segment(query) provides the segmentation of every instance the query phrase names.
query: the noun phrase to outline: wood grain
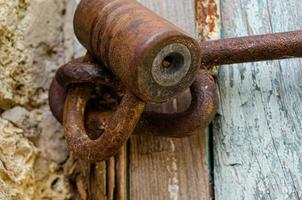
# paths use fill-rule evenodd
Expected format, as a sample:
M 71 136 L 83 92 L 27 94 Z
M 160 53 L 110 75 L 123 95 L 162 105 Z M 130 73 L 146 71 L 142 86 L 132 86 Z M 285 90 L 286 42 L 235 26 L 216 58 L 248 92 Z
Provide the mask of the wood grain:
M 176 139 L 147 136 L 136 136 L 131 139 L 129 143 L 130 147 L 129 152 L 129 185 L 130 191 L 129 195 L 130 199 L 137 200 L 141 199 L 148 200 L 154 199 L 159 200 L 183 200 L 211 199 L 209 181 L 207 138 L 203 130 L 197 130 L 196 135 L 190 138 Z M 176 24 L 191 34 L 196 36 L 202 31 L 204 27 L 197 27 L 201 30 L 196 29 L 195 4 L 194 0 L 140 0 L 140 2 L 152 10 Z M 190 95 L 187 93 L 176 101 L 168 103 L 161 107 L 152 106 L 153 109 L 160 110 L 164 112 L 172 112 L 184 110 L 190 102 Z M 209 1 L 203 1 L 206 6 Z
M 302 63 L 301 59 L 253 63 L 220 67 L 218 81 L 221 100 L 220 105 L 220 115 L 214 124 L 215 172 L 215 195 L 217 199 L 272 199 L 276 200 L 301 199 L 302 195 L 302 161 L 301 157 L 302 149 Z M 223 32 L 223 37 L 231 37 L 302 29 L 302 0 L 223 0 L 221 4 Z
M 118 176 L 125 171 L 126 166 L 122 164 L 126 158 L 125 151 L 126 146 L 124 146 L 118 154 L 114 157 L 110 158 L 110 160 L 101 162 L 94 163 L 90 163 L 81 160 L 77 160 L 75 166 L 76 169 L 74 173 L 76 177 L 76 192 L 77 194 L 74 199 L 85 200 L 115 200 L 113 199 L 124 200 L 126 197 L 123 190 L 126 186 L 124 183 L 126 178 L 125 176 Z M 85 55 L 86 50 L 75 38 L 74 57 L 76 58 Z M 80 0 L 74 0 L 75 4 L 79 4 Z M 73 12 L 75 12 L 75 8 L 73 8 Z
M 128 155 L 126 145 L 117 156 L 109 161 L 95 164 L 86 164 L 84 168 L 82 166 L 78 181 L 78 189 L 83 199 L 119 199 L 117 200 L 129 199 L 138 200 L 142 199 L 146 200 L 150 199 L 167 200 L 188 199 L 192 200 L 201 199 L 211 199 L 211 189 L 209 181 L 208 158 L 208 139 L 203 130 L 198 130 L 195 137 L 181 139 L 174 139 L 144 136 L 137 136 L 132 138 L 129 142 Z M 192 0 L 141 0 L 140 2 L 154 11 L 178 25 L 194 36 L 204 38 L 210 38 L 216 35 L 218 29 L 209 31 L 208 24 L 216 24 L 217 19 L 208 23 L 208 15 L 218 16 L 215 12 L 219 10 L 214 9 L 214 13 L 209 11 L 217 0 L 199 0 L 195 2 Z M 154 110 L 165 112 L 173 112 L 185 110 L 190 102 L 190 95 L 186 93 L 176 101 L 167 103 L 162 106 L 148 106 Z M 82 47 L 77 47 L 77 52 L 81 51 Z

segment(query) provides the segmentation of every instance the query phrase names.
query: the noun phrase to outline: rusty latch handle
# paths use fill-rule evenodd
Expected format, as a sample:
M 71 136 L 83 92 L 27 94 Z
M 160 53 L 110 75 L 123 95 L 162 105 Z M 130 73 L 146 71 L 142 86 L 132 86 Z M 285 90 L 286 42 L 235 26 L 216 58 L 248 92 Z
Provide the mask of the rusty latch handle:
M 115 154 L 132 133 L 147 132 L 151 134 L 173 137 L 185 137 L 193 134 L 195 129 L 208 126 L 214 117 L 218 106 L 218 97 L 214 79 L 207 70 L 216 65 L 228 64 L 297 57 L 302 57 L 302 31 L 297 31 L 219 40 L 198 42 L 182 30 L 154 13 L 133 0 L 81 0 L 76 12 L 74 20 L 75 33 L 78 39 L 89 52 L 84 59 L 76 59 L 63 66 L 58 70 L 49 92 L 49 100 L 51 109 L 55 116 L 64 126 L 69 148 L 80 158 L 93 161 L 106 159 Z M 160 103 L 176 97 L 190 87 L 192 95 L 192 102 L 187 111 L 180 113 L 168 114 L 149 112 L 144 112 L 145 103 Z M 108 90 L 115 95 L 115 101 L 121 104 L 114 110 L 99 103 L 97 110 L 93 105 L 102 98 Z

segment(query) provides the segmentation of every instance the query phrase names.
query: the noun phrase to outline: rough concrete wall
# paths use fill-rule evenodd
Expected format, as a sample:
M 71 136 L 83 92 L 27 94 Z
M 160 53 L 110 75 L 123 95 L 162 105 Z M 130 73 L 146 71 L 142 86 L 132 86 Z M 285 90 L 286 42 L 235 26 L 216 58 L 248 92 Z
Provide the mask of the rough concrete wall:
M 72 11 L 74 7 L 73 1 L 63 0 L 0 0 L 0 199 L 66 199 L 70 197 L 71 188 L 65 175 L 70 170 L 66 164 L 68 157 L 62 128 L 51 115 L 47 103 L 47 90 L 56 68 L 70 59 L 73 54 L 73 44 L 74 40 L 72 32 Z

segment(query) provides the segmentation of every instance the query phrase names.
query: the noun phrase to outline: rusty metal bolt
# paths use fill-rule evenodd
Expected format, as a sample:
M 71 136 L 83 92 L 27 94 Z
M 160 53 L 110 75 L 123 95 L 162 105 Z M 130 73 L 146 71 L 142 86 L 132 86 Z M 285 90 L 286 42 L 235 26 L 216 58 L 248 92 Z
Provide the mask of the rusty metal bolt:
M 196 72 L 200 62 L 200 48 L 198 42 L 189 36 L 185 32 L 149 10 L 137 2 L 132 0 L 82 0 L 77 8 L 74 19 L 74 27 L 76 36 L 89 52 L 94 57 L 112 71 L 115 76 L 119 79 L 137 96 L 146 102 L 163 102 L 176 96 L 181 93 L 191 85 L 194 80 Z

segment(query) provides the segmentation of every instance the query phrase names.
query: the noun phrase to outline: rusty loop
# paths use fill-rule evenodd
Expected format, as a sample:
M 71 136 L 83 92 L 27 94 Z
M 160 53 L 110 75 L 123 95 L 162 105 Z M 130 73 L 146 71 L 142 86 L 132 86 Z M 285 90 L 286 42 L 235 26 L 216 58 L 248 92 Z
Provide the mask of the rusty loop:
M 59 69 L 51 85 L 49 95 L 49 100 L 52 111 L 58 120 L 63 123 L 68 146 L 74 153 L 79 158 L 90 161 L 98 161 L 107 159 L 117 153 L 120 148 L 128 139 L 132 133 L 140 134 L 144 133 L 169 137 L 186 137 L 194 134 L 197 128 L 206 128 L 213 118 L 216 112 L 218 101 L 215 82 L 210 74 L 205 70 L 200 70 L 197 75 L 197 79 L 191 87 L 192 101 L 190 106 L 185 112 L 169 114 L 150 112 L 143 112 L 145 104 L 128 91 L 124 95 L 119 106 L 115 112 L 111 111 L 87 111 L 87 104 L 96 88 L 96 84 L 102 87 L 109 85 L 114 89 L 119 86 L 113 76 L 105 70 L 99 65 L 81 58 L 72 61 Z
M 139 133 L 140 131 L 148 133 L 154 135 L 161 135 L 169 137 L 186 137 L 195 134 L 197 129 L 206 129 L 211 122 L 214 118 L 217 112 L 218 98 L 217 88 L 215 82 L 215 81 L 209 72 L 205 70 L 200 70 L 197 74 L 197 78 L 190 88 L 192 99 L 190 106 L 186 111 L 180 113 L 170 114 L 159 113 L 151 112 L 143 113 L 142 118 L 137 125 L 136 132 Z
M 215 82 L 211 75 L 205 70 L 200 70 L 197 75 L 197 79 L 190 88 L 192 96 L 192 101 L 190 106 L 185 112 L 169 114 L 153 112 L 144 112 L 134 132 L 136 134 L 140 134 L 144 133 L 161 136 L 172 137 L 186 137 L 192 135 L 197 128 L 206 128 L 215 115 L 218 103 L 218 100 Z M 86 114 L 86 127 L 88 132 L 95 137 L 99 136 L 103 131 L 101 127 L 109 123 L 113 113 L 109 111 L 104 112 L 96 111 L 91 111 Z M 65 100 L 66 92 L 63 87 L 54 80 L 50 89 L 50 105 L 55 116 L 62 122 L 63 108 Z M 93 71 L 98 70 L 93 68 L 100 68 L 100 66 L 92 65 L 90 69 Z M 84 79 L 77 79 L 80 83 Z M 96 78 L 90 77 L 91 81 Z M 60 70 L 58 71 L 64 72 L 64 70 Z M 75 77 L 71 79 L 75 81 Z M 66 65 L 63 68 L 70 66 Z M 89 74 L 95 74 L 94 72 Z
M 120 148 L 127 140 L 132 133 L 144 109 L 145 103 L 136 98 L 132 93 L 128 92 L 124 95 L 116 112 L 114 112 L 109 122 L 102 127 L 102 133 L 97 136 L 87 133 L 85 126 L 85 111 L 87 102 L 91 99 L 92 92 L 96 90 L 96 87 L 113 86 L 118 87 L 118 84 L 114 77 L 105 69 L 94 62 L 86 55 L 85 57 L 78 59 L 72 61 L 63 66 L 58 70 L 50 88 L 49 95 L 49 101 L 51 109 L 56 118 L 64 125 L 65 134 L 69 148 L 73 151 L 76 156 L 85 160 L 94 161 L 98 161 L 107 159 L 117 153 Z
M 118 84 L 118 82 L 113 74 L 108 70 L 104 67 L 100 67 L 100 65 L 95 61 L 91 58 L 87 57 L 89 56 L 88 54 L 83 57 L 76 59 L 73 60 L 64 65 L 57 70 L 55 78 L 60 85 L 65 88 L 67 88 L 70 84 L 77 83 L 91 83 L 97 86 L 100 85 L 104 85 L 113 86 Z
M 76 156 L 82 159 L 90 161 L 99 161 L 108 159 L 117 153 L 121 147 L 128 139 L 132 133 L 145 107 L 145 103 L 141 101 L 130 92 L 126 92 L 117 110 L 112 116 L 108 124 L 102 127 L 103 131 L 100 137 L 94 140 L 88 137 L 85 126 L 85 108 L 93 89 L 92 85 L 83 84 L 79 85 L 70 85 L 66 99 L 64 109 L 64 115 L 63 122 L 65 134 L 68 146 Z
M 64 104 L 67 93 L 67 89 L 69 85 L 75 84 L 88 83 L 92 84 L 96 87 L 100 86 L 104 86 L 104 85 L 112 87 L 116 89 L 121 87 L 119 83 L 111 72 L 106 69 L 107 68 L 102 67 L 97 63 L 87 54 L 85 56 L 77 59 L 75 59 L 60 67 L 57 71 L 55 77 L 52 82 L 49 91 L 49 100 L 50 108 L 53 114 L 57 120 L 61 123 L 63 122 L 63 116 Z
M 54 78 L 51 83 L 49 90 L 48 100 L 50 109 L 52 113 L 58 122 L 62 123 L 63 122 L 63 118 L 64 106 L 66 95 L 67 90 L 65 89 L 61 86 L 59 84 L 56 80 L 55 78 Z
M 210 123 L 214 118 L 217 111 L 218 99 L 217 88 L 214 80 L 210 73 L 205 70 L 200 70 L 197 75 L 197 78 L 190 88 L 191 92 L 192 100 L 190 106 L 186 111 L 178 113 L 169 114 L 153 112 L 144 112 L 142 116 L 135 129 L 134 134 L 148 134 L 160 136 L 181 138 L 193 135 L 197 129 L 205 129 Z M 86 124 L 87 128 L 92 132 L 96 133 L 99 132 L 99 125 L 108 123 L 112 114 L 111 112 L 107 112 L 103 113 L 95 111 L 87 114 Z

